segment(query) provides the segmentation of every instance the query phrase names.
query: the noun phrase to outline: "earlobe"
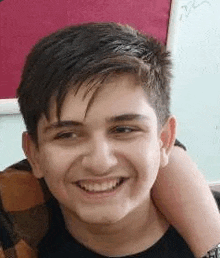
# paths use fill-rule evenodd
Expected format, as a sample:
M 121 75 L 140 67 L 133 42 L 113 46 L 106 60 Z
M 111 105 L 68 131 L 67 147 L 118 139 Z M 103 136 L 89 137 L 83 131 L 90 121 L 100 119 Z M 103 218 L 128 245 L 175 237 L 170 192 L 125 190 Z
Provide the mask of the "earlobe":
M 38 178 L 42 178 L 43 176 L 43 174 L 40 168 L 39 163 L 39 154 L 38 149 L 36 145 L 33 141 L 28 133 L 29 132 L 23 132 L 22 137 L 22 147 L 26 157 L 27 157 L 28 161 L 31 165 L 32 169 L 32 173 Z
M 161 154 L 160 159 L 160 167 L 164 167 L 168 164 L 169 158 L 169 156 L 174 145 L 174 144 L 176 137 L 176 118 L 173 116 L 171 116 L 163 127 L 161 131 L 160 137 L 161 141 L 161 145 L 160 154 Z

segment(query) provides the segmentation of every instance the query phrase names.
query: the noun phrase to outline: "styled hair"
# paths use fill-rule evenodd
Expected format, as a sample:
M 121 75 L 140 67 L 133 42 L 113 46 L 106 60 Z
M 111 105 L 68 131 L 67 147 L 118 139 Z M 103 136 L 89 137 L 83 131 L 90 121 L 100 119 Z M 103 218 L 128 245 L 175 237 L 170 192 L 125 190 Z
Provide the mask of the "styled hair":
M 60 114 L 65 97 L 69 90 L 75 88 L 76 92 L 82 84 L 88 84 L 88 91 L 95 85 L 101 86 L 107 77 L 125 73 L 131 73 L 136 77 L 145 91 L 148 102 L 154 109 L 160 125 L 165 123 L 170 114 L 170 91 L 171 63 L 169 55 L 162 44 L 152 37 L 141 33 L 127 25 L 122 25 L 114 23 L 87 23 L 89 24 L 75 25 L 64 28 L 43 38 L 33 47 L 26 60 L 17 94 L 20 110 L 23 116 L 27 130 L 33 140 L 37 141 L 37 126 L 40 118 L 44 115 L 49 119 L 51 98 L 55 97 L 58 119 L 60 119 Z

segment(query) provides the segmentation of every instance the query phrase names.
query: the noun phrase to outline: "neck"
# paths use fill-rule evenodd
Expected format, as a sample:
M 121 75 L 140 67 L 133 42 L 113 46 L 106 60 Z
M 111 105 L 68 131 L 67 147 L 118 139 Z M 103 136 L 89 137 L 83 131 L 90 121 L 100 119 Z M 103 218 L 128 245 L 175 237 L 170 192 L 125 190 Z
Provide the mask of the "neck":
M 168 228 L 168 223 L 160 212 L 157 210 L 152 201 L 150 201 L 149 205 L 142 207 L 126 217 L 121 221 L 107 225 L 87 224 L 68 214 L 62 209 L 64 215 L 64 219 L 68 230 L 73 237 L 78 241 L 88 248 L 102 255 L 111 257 L 130 255 L 144 251 L 158 241 L 164 234 Z

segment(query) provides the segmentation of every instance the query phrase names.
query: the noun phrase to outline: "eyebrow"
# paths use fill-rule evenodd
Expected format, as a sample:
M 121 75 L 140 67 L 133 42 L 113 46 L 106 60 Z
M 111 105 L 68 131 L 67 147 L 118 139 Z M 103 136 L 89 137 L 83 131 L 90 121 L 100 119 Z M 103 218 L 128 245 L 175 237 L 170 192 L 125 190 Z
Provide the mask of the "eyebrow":
M 107 124 L 108 123 L 111 123 L 127 121 L 134 121 L 134 120 L 138 121 L 143 120 L 149 120 L 149 117 L 141 114 L 121 114 L 123 115 L 114 116 L 106 119 Z M 66 120 L 62 120 L 64 121 L 58 121 L 49 125 L 46 128 L 45 126 L 44 133 L 45 133 L 50 130 L 65 127 L 82 127 L 83 125 L 83 123 L 78 121 Z
M 145 119 L 149 120 L 149 117 L 141 114 L 124 114 L 122 115 L 111 117 L 107 119 L 106 118 L 107 122 L 111 123 L 116 122 L 130 121 L 137 120 L 147 120 Z
M 75 126 L 80 127 L 78 126 L 83 126 L 83 123 L 76 121 L 69 120 L 65 120 L 63 121 L 58 121 L 49 125 L 50 126 L 45 127 L 44 131 L 45 133 L 50 130 L 55 129 L 61 128 L 64 127 L 71 127 Z

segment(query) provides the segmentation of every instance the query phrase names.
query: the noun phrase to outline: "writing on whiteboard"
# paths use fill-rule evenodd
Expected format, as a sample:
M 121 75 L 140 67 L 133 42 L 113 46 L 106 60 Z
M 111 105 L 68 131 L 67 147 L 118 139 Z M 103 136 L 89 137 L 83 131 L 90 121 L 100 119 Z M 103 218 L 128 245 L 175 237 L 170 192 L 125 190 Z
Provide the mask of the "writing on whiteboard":
M 181 6 L 181 10 L 182 12 L 180 16 L 180 20 L 182 21 L 183 19 L 188 17 L 193 11 L 197 9 L 203 5 L 207 5 L 211 6 L 210 2 L 206 0 L 201 0 L 199 1 L 194 0 L 190 1 L 186 4 Z

